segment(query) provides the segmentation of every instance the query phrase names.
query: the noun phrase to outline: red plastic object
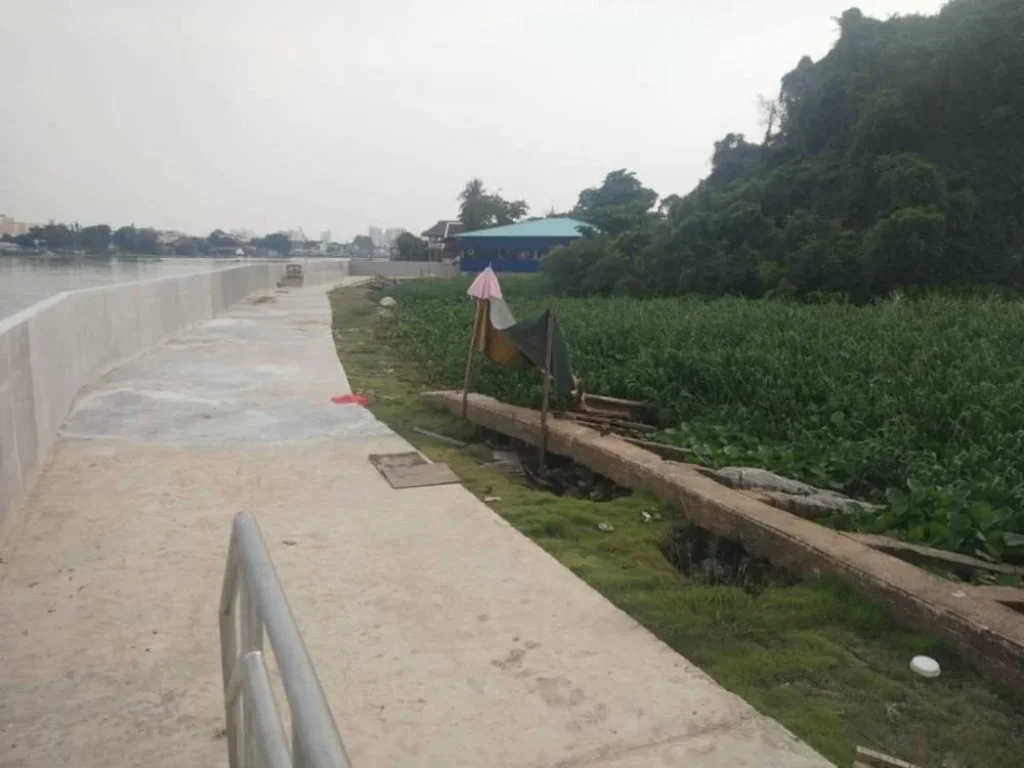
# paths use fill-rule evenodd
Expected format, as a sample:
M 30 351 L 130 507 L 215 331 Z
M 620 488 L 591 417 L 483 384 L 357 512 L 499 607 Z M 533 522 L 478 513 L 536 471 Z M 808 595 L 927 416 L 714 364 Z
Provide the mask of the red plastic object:
M 368 406 L 369 402 L 368 398 L 364 396 L 356 394 L 346 394 L 344 395 L 331 396 L 331 401 L 336 404 L 356 404 L 364 407 Z

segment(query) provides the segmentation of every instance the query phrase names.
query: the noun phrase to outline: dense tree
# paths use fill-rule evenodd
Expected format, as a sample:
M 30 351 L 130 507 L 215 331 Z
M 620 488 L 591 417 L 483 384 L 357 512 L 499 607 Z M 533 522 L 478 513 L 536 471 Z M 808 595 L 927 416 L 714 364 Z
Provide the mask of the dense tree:
M 614 235 L 635 227 L 642 226 L 648 219 L 648 214 L 659 197 L 653 189 L 645 188 L 637 178 L 636 174 L 625 169 L 620 169 L 609 173 L 599 187 L 585 189 L 580 193 L 576 207 L 571 211 L 571 216 L 592 225 L 601 232 Z
M 426 243 L 423 239 L 408 232 L 402 232 L 396 239 L 395 243 L 398 260 L 407 261 L 424 261 L 428 260 L 428 251 Z
M 374 250 L 375 247 L 372 238 L 367 235 L 360 235 L 353 238 L 352 245 L 355 250 L 360 253 L 366 255 L 371 254 Z
M 182 256 L 196 256 L 207 255 L 211 247 L 208 238 L 192 237 L 186 237 L 178 240 L 174 246 L 174 254 Z
M 161 247 L 156 229 L 148 228 L 137 228 L 133 225 L 121 227 L 112 234 L 112 242 L 119 250 L 126 253 L 147 254 L 160 254 Z
M 39 242 L 40 228 L 38 227 L 31 227 L 28 232 L 14 237 L 13 240 L 15 243 L 23 248 L 35 248 Z
M 471 179 L 458 196 L 460 202 L 459 217 L 465 231 L 470 231 L 493 226 L 510 224 L 523 219 L 528 213 L 529 207 L 524 200 L 508 201 L 497 194 L 488 193 L 481 179 Z
M 83 227 L 79 234 L 79 243 L 82 249 L 88 252 L 99 254 L 106 253 L 111 245 L 112 235 L 112 231 L 110 226 L 105 224 Z
M 573 214 L 601 230 L 597 242 L 582 241 L 550 255 L 545 269 L 567 293 L 591 290 L 649 295 L 695 292 L 756 296 L 789 295 L 813 299 L 824 294 L 861 301 L 892 290 L 975 284 L 1024 289 L 1019 246 L 1024 239 L 1024 106 L 1024 5 L 1018 0 L 952 0 L 935 17 L 908 16 L 879 21 L 851 8 L 839 18 L 839 40 L 818 63 L 805 56 L 783 79 L 777 99 L 761 102 L 767 130 L 760 145 L 732 132 L 713 145 L 710 174 L 687 195 L 666 197 L 654 213 L 639 192 L 640 182 L 625 171 L 612 172 L 600 188 L 584 191 Z M 638 196 L 619 216 L 619 192 Z
M 265 248 L 282 255 L 288 255 L 291 249 L 291 241 L 288 233 L 282 232 L 277 232 L 265 236 L 261 238 L 255 238 L 251 240 L 251 245 L 260 248 Z
M 206 238 L 211 247 L 222 248 L 237 247 L 239 244 L 238 240 L 230 236 L 222 230 L 216 229 Z

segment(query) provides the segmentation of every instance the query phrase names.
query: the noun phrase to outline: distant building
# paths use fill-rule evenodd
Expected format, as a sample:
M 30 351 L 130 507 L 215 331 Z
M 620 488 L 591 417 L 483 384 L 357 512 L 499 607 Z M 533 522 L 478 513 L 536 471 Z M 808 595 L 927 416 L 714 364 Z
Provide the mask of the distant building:
M 188 235 L 179 231 L 167 230 L 162 231 L 158 231 L 157 236 L 158 242 L 163 246 L 172 246 L 183 240 L 187 239 Z
M 12 237 L 17 237 L 28 233 L 30 226 L 28 223 L 15 220 L 14 218 L 0 213 L 0 236 L 4 235 L 8 235 Z
M 496 271 L 515 272 L 536 272 L 539 268 L 541 259 L 554 248 L 569 244 L 583 236 L 583 230 L 589 227 L 586 223 L 566 217 L 552 217 L 508 225 L 464 232 L 456 236 L 457 246 L 461 259 L 461 272 L 479 272 L 491 265 Z
M 445 258 L 454 258 L 457 252 L 457 244 L 455 237 L 461 233 L 463 228 L 461 222 L 454 220 L 440 220 L 434 225 L 421 233 L 421 237 L 427 241 L 427 247 L 431 260 L 441 260 Z
M 256 234 L 254 230 L 243 228 L 238 229 L 234 229 L 229 232 L 229 236 L 239 242 L 248 242 L 256 238 Z

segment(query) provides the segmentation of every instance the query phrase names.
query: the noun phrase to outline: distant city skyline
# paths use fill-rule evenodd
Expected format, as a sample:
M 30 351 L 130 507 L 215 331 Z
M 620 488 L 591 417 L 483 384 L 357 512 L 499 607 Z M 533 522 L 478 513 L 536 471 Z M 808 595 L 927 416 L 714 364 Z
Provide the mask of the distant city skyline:
M 247 228 L 226 229 L 217 226 L 208 231 L 194 232 L 155 225 L 139 225 L 135 223 L 116 223 L 101 221 L 60 220 L 52 217 L 40 222 L 26 222 L 5 214 L 0 214 L 0 236 L 5 234 L 16 236 L 27 233 L 32 227 L 41 226 L 51 222 L 70 225 L 76 223 L 83 227 L 106 224 L 116 231 L 119 227 L 130 226 L 152 229 L 163 235 L 172 235 L 180 237 L 206 237 L 218 229 L 237 240 L 246 241 L 272 234 L 281 233 L 287 234 L 293 240 L 311 239 L 303 227 L 290 227 L 278 230 L 260 231 Z M 387 247 L 394 242 L 398 235 L 409 230 L 403 227 L 378 227 L 370 226 L 365 233 L 355 234 L 368 234 L 379 247 Z M 322 230 L 319 235 L 319 242 L 350 242 L 353 238 L 335 239 L 331 230 Z

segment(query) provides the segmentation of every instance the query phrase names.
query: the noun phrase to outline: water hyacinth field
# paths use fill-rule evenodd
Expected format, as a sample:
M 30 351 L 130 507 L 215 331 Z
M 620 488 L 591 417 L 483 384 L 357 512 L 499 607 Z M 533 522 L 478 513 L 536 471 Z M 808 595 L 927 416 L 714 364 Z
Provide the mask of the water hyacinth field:
M 908 540 L 1009 562 L 1024 562 L 1024 303 L 997 299 L 891 299 L 866 307 L 745 300 L 592 298 L 551 300 L 541 279 L 504 280 L 505 297 L 518 318 L 524 318 L 553 300 L 569 341 L 576 373 L 591 392 L 648 402 L 661 440 L 689 448 L 703 464 L 758 466 L 881 505 L 883 510 L 831 520 L 835 526 L 897 535 Z M 417 359 L 436 387 L 460 388 L 474 309 L 463 280 L 404 284 L 389 291 L 398 301 L 389 330 L 392 341 Z M 506 371 L 483 360 L 473 389 L 512 403 L 536 407 L 540 397 L 539 376 Z

